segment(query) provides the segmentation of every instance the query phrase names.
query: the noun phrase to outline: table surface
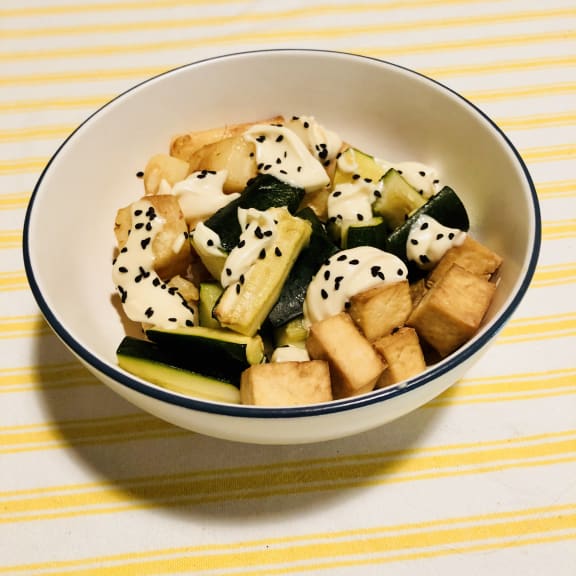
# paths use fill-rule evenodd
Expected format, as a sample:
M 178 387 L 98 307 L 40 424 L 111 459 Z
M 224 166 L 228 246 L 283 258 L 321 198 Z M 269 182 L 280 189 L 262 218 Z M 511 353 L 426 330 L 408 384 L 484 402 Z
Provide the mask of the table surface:
M 0 575 L 81 574 L 141 575 L 156 574 L 256 575 L 293 573 L 351 575 L 508 574 L 576 575 L 576 92 L 576 6 L 573 0 L 431 0 L 387 1 L 141 0 L 2 0 L 0 12 Z M 231 444 L 175 428 L 137 410 L 95 380 L 66 351 L 42 319 L 26 282 L 21 252 L 22 227 L 29 194 L 48 159 L 73 128 L 106 101 L 144 78 L 185 63 L 228 52 L 271 47 L 302 47 L 341 50 L 370 55 L 411 67 L 459 91 L 495 119 L 522 153 L 536 184 L 543 217 L 543 244 L 538 268 L 526 297 L 492 348 L 461 382 L 427 406 L 386 427 L 351 438 L 308 446 L 272 447 Z

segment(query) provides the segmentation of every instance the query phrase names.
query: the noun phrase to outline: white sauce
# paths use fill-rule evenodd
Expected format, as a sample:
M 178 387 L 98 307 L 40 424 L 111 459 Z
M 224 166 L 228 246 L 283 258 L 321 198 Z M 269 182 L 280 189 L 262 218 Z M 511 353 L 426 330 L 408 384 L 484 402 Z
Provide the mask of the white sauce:
M 241 195 L 237 193 L 224 194 L 223 185 L 227 176 L 227 170 L 217 171 L 209 171 L 204 170 L 191 173 L 186 179 L 176 183 L 169 192 L 177 197 L 181 209 L 188 224 L 205 219 L 221 208 Z
M 328 166 L 336 157 L 342 146 L 342 140 L 336 133 L 325 128 L 316 121 L 314 117 L 310 116 L 293 116 L 285 125 L 299 137 L 309 150 L 324 166 Z
M 271 362 L 289 362 L 293 361 L 300 362 L 309 361 L 310 359 L 307 349 L 296 346 L 290 345 L 276 347 L 271 357 Z
M 248 209 L 238 208 L 238 218 L 242 231 L 238 243 L 231 251 L 226 259 L 220 278 L 220 283 L 224 288 L 236 282 L 243 283 L 245 276 L 250 269 L 266 252 L 274 242 L 277 234 L 277 228 L 273 216 L 267 211 L 260 211 L 254 208 Z
M 269 174 L 296 187 L 304 188 L 309 193 L 326 187 L 330 184 L 330 180 L 323 166 L 310 152 L 302 140 L 291 129 L 281 126 L 258 124 L 248 129 L 244 134 L 245 138 L 255 144 L 256 152 L 257 168 L 260 173 Z
M 311 324 L 342 312 L 346 308 L 346 304 L 352 296 L 385 282 L 399 282 L 407 279 L 407 267 L 397 256 L 366 245 L 337 252 L 322 266 L 312 280 L 308 288 L 304 304 L 304 315 L 307 324 Z
M 415 189 L 426 199 L 436 194 L 440 188 L 440 182 L 435 169 L 427 165 L 417 162 L 412 161 L 392 163 L 383 160 L 377 159 L 378 164 L 386 171 L 393 168 Z
M 411 228 L 408 237 L 406 245 L 406 251 L 408 259 L 414 262 L 421 268 L 426 270 L 434 267 L 451 247 L 461 245 L 464 241 L 466 237 L 466 232 L 458 229 L 450 228 L 444 226 L 430 216 L 424 214 L 419 217 Z
M 361 179 L 352 182 L 339 184 L 329 196 L 327 200 L 327 212 L 329 221 L 333 223 L 341 224 L 364 222 L 369 221 L 372 217 L 372 208 L 371 206 L 375 199 L 375 193 L 380 190 L 381 186 Z
M 164 328 L 171 328 L 194 325 L 194 312 L 175 288 L 169 287 L 161 280 L 154 270 L 154 256 L 152 245 L 155 237 L 164 225 L 165 221 L 158 216 L 151 203 L 145 200 L 141 200 L 132 204 L 132 224 L 127 241 L 113 264 L 112 277 L 122 300 L 123 309 L 128 317 L 135 322 L 147 323 Z M 183 233 L 182 240 L 186 242 L 187 238 Z
M 221 256 L 226 254 L 221 244 L 221 239 L 217 233 L 202 222 L 199 222 L 196 226 L 192 233 L 193 244 L 195 248 L 203 253 L 215 256 Z

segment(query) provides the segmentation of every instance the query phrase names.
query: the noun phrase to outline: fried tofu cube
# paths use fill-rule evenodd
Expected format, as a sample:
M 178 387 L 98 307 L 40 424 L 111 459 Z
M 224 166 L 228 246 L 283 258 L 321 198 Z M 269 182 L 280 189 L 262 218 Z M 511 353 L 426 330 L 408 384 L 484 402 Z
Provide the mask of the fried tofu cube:
M 402 327 L 392 333 L 385 336 L 374 342 L 373 345 L 376 350 L 382 357 L 387 365 L 387 369 L 384 371 L 377 384 L 378 388 L 385 387 L 405 380 L 422 372 L 426 369 L 426 364 L 417 333 L 413 328 L 407 327 Z
M 488 279 L 498 270 L 502 262 L 502 258 L 497 254 L 468 235 L 460 246 L 455 246 L 449 249 L 437 265 L 430 273 L 427 279 L 427 285 L 431 286 L 439 280 L 450 268 L 454 264 L 478 276 L 484 276 Z
M 171 186 L 187 177 L 189 173 L 189 166 L 187 162 L 177 158 L 164 154 L 156 154 L 150 158 L 145 168 L 143 180 L 146 194 L 151 195 L 159 193 L 160 185 L 163 179 Z
M 157 213 L 164 221 L 163 227 L 155 236 L 152 242 L 152 249 L 155 257 L 154 268 L 162 280 L 167 281 L 174 276 L 186 275 L 191 259 L 191 248 L 188 239 L 188 230 L 184 216 L 176 197 L 171 195 L 152 195 L 142 198 L 152 205 Z M 122 249 L 127 240 L 129 232 L 132 226 L 132 204 L 117 211 L 115 222 L 114 231 L 117 241 L 118 249 Z
M 383 362 L 370 343 L 360 332 L 348 314 L 341 313 L 311 325 L 306 345 L 309 354 L 312 359 L 326 360 L 329 364 L 332 383 L 332 390 L 334 398 L 343 398 L 362 394 L 372 390 L 385 367 Z
M 424 295 L 427 289 L 426 282 L 425 278 L 421 278 L 416 281 L 410 284 L 410 293 L 412 301 L 412 306 L 415 307 Z
M 414 308 L 406 323 L 409 326 L 415 328 L 420 338 L 422 338 L 442 356 L 448 355 L 472 337 L 478 329 L 492 299 L 496 286 L 495 284 L 453 263 L 450 268 L 426 293 Z
M 295 406 L 327 402 L 332 400 L 332 394 L 329 368 L 327 362 L 320 360 L 299 362 L 294 361 L 254 365 L 242 372 L 240 389 L 241 401 L 244 404 L 273 407 L 280 407 Z
M 382 284 L 355 295 L 351 297 L 348 313 L 369 341 L 373 341 L 389 333 L 395 328 L 402 326 L 412 310 L 412 302 L 408 280 L 399 282 Z
M 258 175 L 254 143 L 244 139 L 243 135 L 238 135 L 215 142 L 204 146 L 195 152 L 191 157 L 189 163 L 190 172 L 201 170 L 207 170 L 216 171 L 227 170 L 227 176 L 223 186 L 224 193 L 242 192 L 246 186 L 248 181 Z

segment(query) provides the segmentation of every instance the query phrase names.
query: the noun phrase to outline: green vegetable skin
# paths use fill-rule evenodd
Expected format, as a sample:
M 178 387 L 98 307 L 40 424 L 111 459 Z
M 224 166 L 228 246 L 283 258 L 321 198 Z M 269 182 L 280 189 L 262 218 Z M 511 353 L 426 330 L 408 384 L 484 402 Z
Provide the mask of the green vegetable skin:
M 119 366 L 125 370 L 136 376 L 167 389 L 185 395 L 215 401 L 230 403 L 240 403 L 240 395 L 238 387 L 224 376 L 217 377 L 204 375 L 194 371 L 182 364 L 182 359 L 168 353 L 156 344 L 127 336 L 121 342 L 116 353 Z

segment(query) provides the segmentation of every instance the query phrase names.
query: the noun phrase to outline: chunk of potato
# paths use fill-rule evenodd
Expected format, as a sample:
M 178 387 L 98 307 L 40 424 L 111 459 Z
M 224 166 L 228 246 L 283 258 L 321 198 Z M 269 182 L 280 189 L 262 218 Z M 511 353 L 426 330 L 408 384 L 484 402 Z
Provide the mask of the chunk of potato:
M 161 181 L 164 180 L 171 186 L 180 181 L 186 178 L 189 173 L 189 167 L 188 163 L 180 159 L 164 154 L 156 154 L 150 158 L 145 168 L 143 180 L 146 194 L 151 195 L 159 193 Z
M 294 406 L 327 402 L 332 400 L 332 396 L 329 367 L 326 362 L 318 360 L 299 362 L 294 361 L 254 365 L 242 372 L 240 391 L 242 403 L 261 406 L 275 407 Z

